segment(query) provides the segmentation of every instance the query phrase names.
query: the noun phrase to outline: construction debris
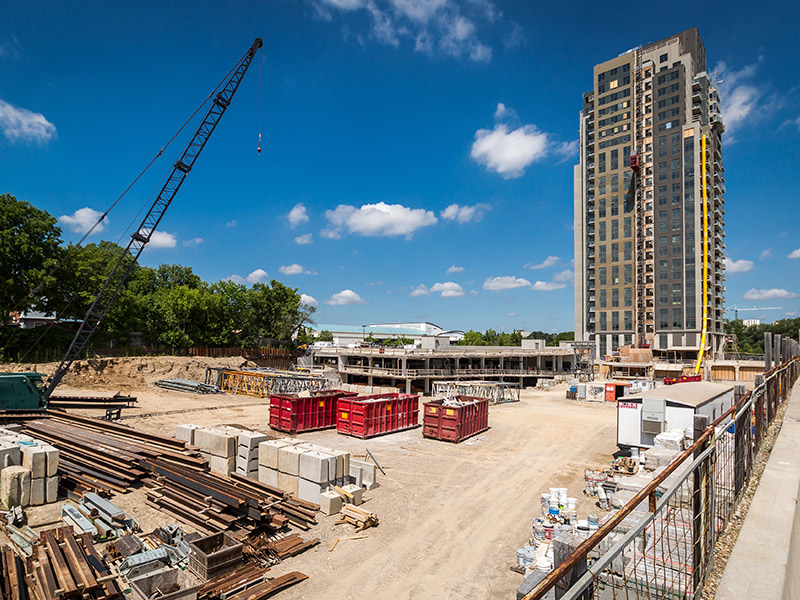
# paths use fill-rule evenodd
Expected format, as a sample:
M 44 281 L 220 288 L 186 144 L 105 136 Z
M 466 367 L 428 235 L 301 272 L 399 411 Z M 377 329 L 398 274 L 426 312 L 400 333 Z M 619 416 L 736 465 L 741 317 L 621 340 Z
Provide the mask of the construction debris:
M 340 517 L 335 524 L 341 524 L 348 523 L 356 527 L 356 533 L 371 527 L 377 527 L 380 523 L 377 515 L 359 508 L 351 504 L 345 503 L 341 510 Z
M 211 385 L 200 382 L 176 378 L 173 378 L 168 380 L 162 379 L 155 382 L 155 386 L 174 391 L 178 391 L 190 393 L 205 394 L 217 394 L 224 393 L 222 389 L 215 385 Z
M 297 572 L 292 572 L 273 579 L 267 578 L 263 570 L 253 565 L 245 565 L 225 575 L 209 581 L 197 590 L 197 600 L 215 600 L 219 599 L 232 600 L 258 600 L 266 598 L 307 579 L 307 575 Z
M 333 551 L 340 541 L 355 540 L 368 538 L 368 535 L 364 534 L 365 535 L 359 535 L 339 538 L 335 539 L 329 548 L 329 552 Z
M 293 533 L 288 535 L 276 534 L 269 534 L 266 530 L 260 529 L 250 533 L 245 540 L 242 553 L 251 562 L 255 562 L 266 567 L 277 564 L 286 558 L 297 555 L 320 543 L 320 538 L 315 538 L 306 542 L 299 534 Z

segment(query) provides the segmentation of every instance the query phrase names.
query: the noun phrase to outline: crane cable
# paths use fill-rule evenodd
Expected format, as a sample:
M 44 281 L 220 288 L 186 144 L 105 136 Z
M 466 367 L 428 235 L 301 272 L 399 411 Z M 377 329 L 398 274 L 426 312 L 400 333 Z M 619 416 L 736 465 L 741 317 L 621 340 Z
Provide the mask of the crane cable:
M 73 245 L 72 249 L 80 247 L 83 243 L 101 223 L 131 189 L 161 156 L 212 97 L 223 84 L 238 67 L 242 59 L 240 59 L 227 73 L 172 136 L 118 197 L 86 232 L 77 243 Z M 20 301 L 11 312 L 20 312 L 27 300 L 35 297 L 48 283 L 48 279 L 54 275 L 64 264 L 70 254 L 69 247 L 62 257 L 51 270 L 42 277 L 40 283 L 35 286 L 26 294 L 25 299 Z M 142 212 L 142 207 L 120 237 L 117 243 L 121 240 Z M 20 328 L 16 328 L 6 340 L 4 346 L 8 345 L 14 338 Z M 40 341 L 41 337 L 25 352 L 26 356 Z M 260 128 L 260 113 L 259 115 L 259 130 Z M 148 200 L 143 206 L 147 205 Z
M 259 79 L 258 102 L 258 140 L 257 152 L 260 157 L 262 149 L 261 147 L 262 131 L 262 79 L 263 53 L 259 56 Z

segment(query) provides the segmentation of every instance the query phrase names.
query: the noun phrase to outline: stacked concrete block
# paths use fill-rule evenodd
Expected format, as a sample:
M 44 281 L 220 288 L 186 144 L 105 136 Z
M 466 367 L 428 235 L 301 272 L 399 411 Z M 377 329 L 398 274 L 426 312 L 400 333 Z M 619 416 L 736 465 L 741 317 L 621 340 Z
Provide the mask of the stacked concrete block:
M 29 469 L 21 466 L 9 466 L 0 471 L 0 500 L 6 508 L 11 508 L 15 506 L 26 506 L 30 505 L 31 497 L 31 473 Z
M 337 462 L 335 457 L 317 450 L 310 450 L 300 455 L 299 472 L 298 497 L 303 500 L 319 504 L 321 494 L 329 489 L 331 483 L 336 481 L 336 474 Z
M 194 430 L 194 445 L 200 449 L 201 453 L 209 463 L 210 472 L 227 476 L 235 470 L 237 450 L 237 437 L 225 430 L 198 428 Z
M 324 514 L 329 515 L 337 514 L 341 511 L 343 504 L 343 499 L 336 491 L 327 491 L 320 494 L 320 509 Z
M 195 430 L 199 429 L 199 426 L 190 424 L 185 424 L 176 426 L 176 431 L 175 435 L 176 439 L 184 441 L 189 445 L 195 446 L 194 435 Z
M 241 431 L 238 436 L 238 440 L 236 466 L 236 473 L 247 477 L 258 478 L 259 462 L 259 444 L 268 440 L 268 436 L 261 433 L 249 431 Z
M 258 449 L 258 479 L 260 483 L 278 488 L 278 450 L 291 444 L 281 440 L 268 440 L 259 444 Z
M 6 502 L 9 496 L 13 496 L 23 506 L 44 504 L 57 501 L 58 480 L 57 476 L 59 453 L 56 448 L 22 433 L 10 427 L 0 428 L 0 471 L 15 467 L 24 468 L 27 475 L 21 476 L 14 469 L 4 476 L 8 479 L 2 501 Z
M 57 476 L 59 453 L 57 449 L 48 445 L 30 445 L 26 443 L 20 447 L 22 456 L 22 466 L 29 470 L 31 475 L 30 490 L 30 504 L 34 506 L 56 501 L 57 492 Z M 48 488 L 47 479 L 55 480 L 55 493 L 47 493 Z M 53 487 L 52 481 L 50 487 L 51 491 Z
M 360 486 L 354 484 L 350 484 L 340 488 L 353 497 L 349 499 L 351 504 L 355 505 L 359 505 L 363 503 L 363 496 L 364 488 Z
M 21 465 L 22 457 L 20 447 L 15 443 L 8 441 L 0 442 L 0 469 L 10 466 L 17 466 Z

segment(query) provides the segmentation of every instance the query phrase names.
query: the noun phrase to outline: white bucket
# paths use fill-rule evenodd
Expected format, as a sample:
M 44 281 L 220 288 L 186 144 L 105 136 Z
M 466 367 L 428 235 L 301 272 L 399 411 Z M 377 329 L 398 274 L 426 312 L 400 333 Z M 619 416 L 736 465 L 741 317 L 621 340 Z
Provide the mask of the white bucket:
M 549 493 L 541 493 L 541 501 L 542 515 L 547 515 L 549 511 L 549 507 L 550 495 Z
M 568 510 L 575 510 L 577 506 L 577 499 L 575 498 L 567 498 L 567 506 Z
M 537 540 L 541 540 L 545 539 L 545 533 L 544 526 L 541 519 L 534 519 L 532 526 L 533 538 Z
M 536 567 L 537 569 L 546 573 L 550 572 L 552 569 L 552 564 L 550 560 L 546 557 L 542 557 L 537 560 Z
M 589 514 L 588 517 L 588 523 L 590 530 L 593 529 L 598 529 L 599 527 L 599 520 L 597 515 L 593 514 Z
M 516 551 L 517 557 L 517 566 L 520 567 L 525 567 L 525 559 L 527 552 L 524 548 L 521 548 Z

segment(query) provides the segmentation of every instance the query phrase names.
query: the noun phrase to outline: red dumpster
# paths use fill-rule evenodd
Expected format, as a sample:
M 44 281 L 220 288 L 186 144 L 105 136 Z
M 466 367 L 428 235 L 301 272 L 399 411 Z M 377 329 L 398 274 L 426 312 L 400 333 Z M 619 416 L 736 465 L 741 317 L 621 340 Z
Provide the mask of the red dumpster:
M 310 397 L 303 397 L 296 394 L 276 394 L 270 395 L 270 405 L 269 424 L 270 428 L 292 434 L 300 432 L 336 427 L 336 400 L 343 396 L 355 395 L 355 393 L 338 390 L 326 390 L 312 393 Z
M 436 400 L 424 403 L 423 420 L 423 437 L 458 443 L 470 437 L 488 429 L 488 408 L 489 400 L 485 398 L 459 395 L 454 398 L 464 404 L 460 406 L 446 406 L 443 399 Z
M 337 400 L 337 432 L 343 434 L 361 438 L 366 438 L 417 427 L 419 407 L 417 395 L 393 393 L 351 397 L 342 397 Z

